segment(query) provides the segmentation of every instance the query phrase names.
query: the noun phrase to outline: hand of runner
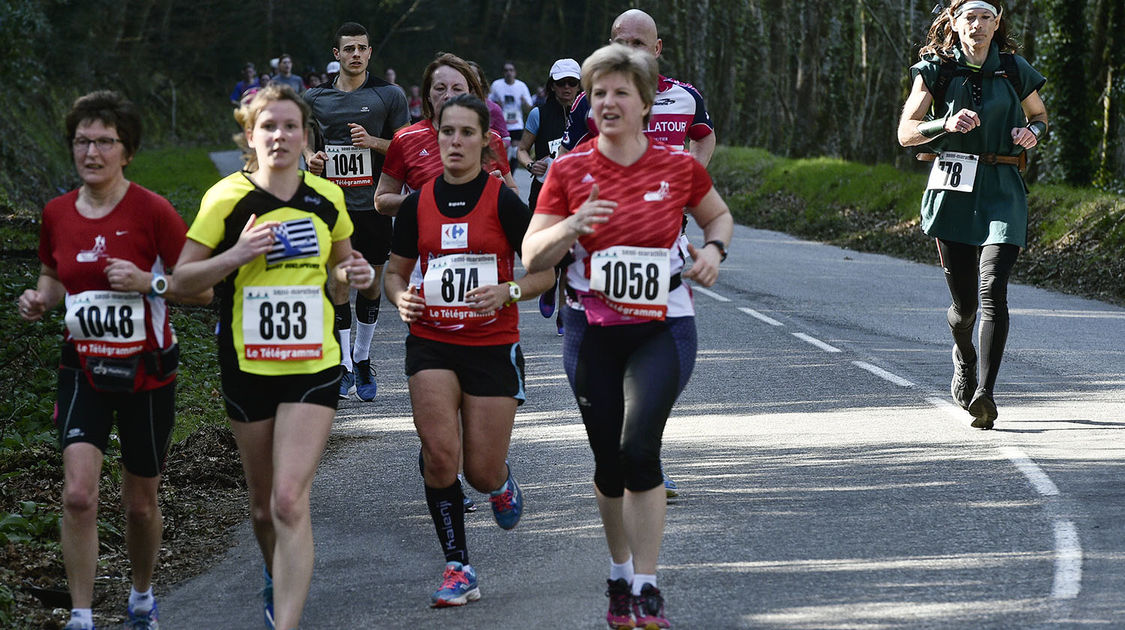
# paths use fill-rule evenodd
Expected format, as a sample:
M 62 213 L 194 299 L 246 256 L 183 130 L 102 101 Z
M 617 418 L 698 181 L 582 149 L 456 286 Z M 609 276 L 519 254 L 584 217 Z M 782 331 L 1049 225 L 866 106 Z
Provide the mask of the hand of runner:
M 1027 127 L 1016 127 L 1011 130 L 1012 139 L 1015 145 L 1028 149 L 1035 147 L 1038 142 L 1037 136 Z
M 508 283 L 500 285 L 491 285 L 474 288 L 466 293 L 466 301 L 473 310 L 485 316 L 492 314 L 499 310 L 509 298 L 509 292 Z
M 952 133 L 966 133 L 974 129 L 980 125 L 980 116 L 975 112 L 964 107 L 954 115 L 949 117 L 945 123 L 945 131 Z
M 705 288 L 713 285 L 717 279 L 721 260 L 721 255 L 715 247 L 705 247 L 697 250 L 692 244 L 688 244 L 688 252 L 693 260 L 692 268 L 684 273 L 683 277 L 695 281 Z
M 281 224 L 277 221 L 272 221 L 256 224 L 257 215 L 252 215 L 243 229 L 236 244 L 229 250 L 238 262 L 238 266 L 242 266 L 258 256 L 267 253 L 272 246 L 275 239 L 274 228 Z
M 567 219 L 570 229 L 579 235 L 593 234 L 597 225 L 607 223 L 618 202 L 598 199 L 598 185 L 594 184 L 586 201 Z
M 407 290 L 400 294 L 396 305 L 402 320 L 407 323 L 412 323 L 418 319 L 424 310 L 424 300 L 419 294 L 416 286 L 410 285 Z
M 540 177 L 546 173 L 548 166 L 546 160 L 535 160 L 529 164 L 529 170 L 533 176 Z
M 111 288 L 116 291 L 131 291 L 148 294 L 151 282 L 150 274 L 142 271 L 131 261 L 117 258 L 107 257 L 108 264 L 104 270 Z
M 44 297 L 38 290 L 32 289 L 26 289 L 18 300 L 18 308 L 20 316 L 27 321 L 37 321 L 41 319 L 46 310 L 46 303 Z
M 366 130 L 362 125 L 355 123 L 348 123 L 349 127 L 353 146 L 371 149 L 375 148 L 373 140 L 375 139 L 368 134 Z
M 327 154 L 323 151 L 317 151 L 312 157 L 307 160 L 308 171 L 313 174 L 322 177 L 327 159 Z
M 371 286 L 374 279 L 374 269 L 364 258 L 359 252 L 353 250 L 350 257 L 337 265 L 337 270 L 342 273 L 350 287 L 357 289 L 366 289 Z

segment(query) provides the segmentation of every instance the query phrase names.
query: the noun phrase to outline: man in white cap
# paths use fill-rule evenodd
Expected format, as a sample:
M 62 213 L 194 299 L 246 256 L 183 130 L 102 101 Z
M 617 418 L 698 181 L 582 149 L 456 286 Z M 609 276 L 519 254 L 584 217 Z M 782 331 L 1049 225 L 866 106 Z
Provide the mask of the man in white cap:
M 704 166 L 708 164 L 717 142 L 713 126 L 701 95 L 692 85 L 661 75 L 649 122 L 644 134 L 651 138 L 674 146 L 683 147 L 690 138 L 689 152 Z M 618 16 L 612 25 L 610 41 L 646 51 L 659 59 L 662 49 L 662 41 L 658 36 L 656 24 L 652 17 L 639 9 L 630 9 Z M 561 153 L 565 153 L 584 140 L 597 135 L 597 130 L 590 115 L 590 105 L 584 93 L 578 97 L 571 112 L 569 125 L 564 136 Z

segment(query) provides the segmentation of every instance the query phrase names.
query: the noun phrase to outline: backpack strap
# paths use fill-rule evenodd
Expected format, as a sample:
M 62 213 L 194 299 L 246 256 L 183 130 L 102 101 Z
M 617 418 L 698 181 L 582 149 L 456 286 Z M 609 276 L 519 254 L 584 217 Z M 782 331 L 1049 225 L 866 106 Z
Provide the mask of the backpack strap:
M 933 109 L 936 115 L 939 106 L 945 107 L 945 94 L 950 82 L 956 73 L 957 65 L 952 59 L 942 58 L 937 79 L 931 91 L 933 102 Z
M 1019 67 L 1015 59 L 1015 54 L 1008 52 L 1000 52 L 999 58 L 1001 69 L 994 73 L 994 77 L 1004 76 L 1010 82 L 1017 96 L 1020 97 L 1021 86 L 1020 73 Z

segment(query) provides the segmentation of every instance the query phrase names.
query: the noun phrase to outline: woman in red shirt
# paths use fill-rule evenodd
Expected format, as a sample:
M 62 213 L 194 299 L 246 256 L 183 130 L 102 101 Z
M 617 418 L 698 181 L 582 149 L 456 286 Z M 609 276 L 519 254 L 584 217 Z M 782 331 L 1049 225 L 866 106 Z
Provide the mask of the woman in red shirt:
M 514 528 L 522 513 L 522 496 L 506 460 L 516 409 L 524 399 L 524 372 L 519 340 L 517 300 L 534 298 L 552 284 L 553 270 L 514 278 L 514 262 L 531 214 L 516 194 L 481 169 L 482 157 L 494 159 L 488 139 L 488 110 L 480 99 L 464 93 L 447 101 L 436 118 L 443 173 L 403 200 L 397 216 L 385 283 L 387 295 L 411 329 L 406 341 L 406 367 L 415 423 L 422 445 L 422 466 L 427 504 L 445 554 L 446 565 L 441 586 L 430 598 L 434 607 L 457 606 L 480 598 L 475 571 L 469 563 L 465 533 L 462 486 L 457 476 L 463 452 L 465 479 L 478 490 L 489 493 L 495 520 L 504 530 Z

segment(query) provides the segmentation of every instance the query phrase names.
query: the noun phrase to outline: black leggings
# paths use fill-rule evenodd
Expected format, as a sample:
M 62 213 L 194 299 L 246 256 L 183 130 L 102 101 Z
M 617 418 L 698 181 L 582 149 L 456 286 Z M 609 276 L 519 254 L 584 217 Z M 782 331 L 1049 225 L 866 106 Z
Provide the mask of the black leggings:
M 981 321 L 979 332 L 979 388 L 992 395 L 1001 362 L 1009 329 L 1009 316 L 1007 300 L 1007 287 L 1010 273 L 1020 252 L 1018 245 L 996 244 L 979 246 L 937 239 L 940 259 L 952 298 L 952 303 L 947 312 L 947 317 L 957 349 L 963 362 L 971 363 L 978 358 L 972 338 L 979 298 Z
M 621 497 L 626 488 L 637 493 L 661 486 L 660 452 L 664 427 L 676 399 L 686 384 L 694 366 L 696 345 L 694 317 L 670 318 L 666 321 L 606 327 L 588 326 L 583 312 L 563 307 L 563 321 L 565 326 L 564 365 L 581 412 L 595 460 L 594 484 L 607 497 Z

